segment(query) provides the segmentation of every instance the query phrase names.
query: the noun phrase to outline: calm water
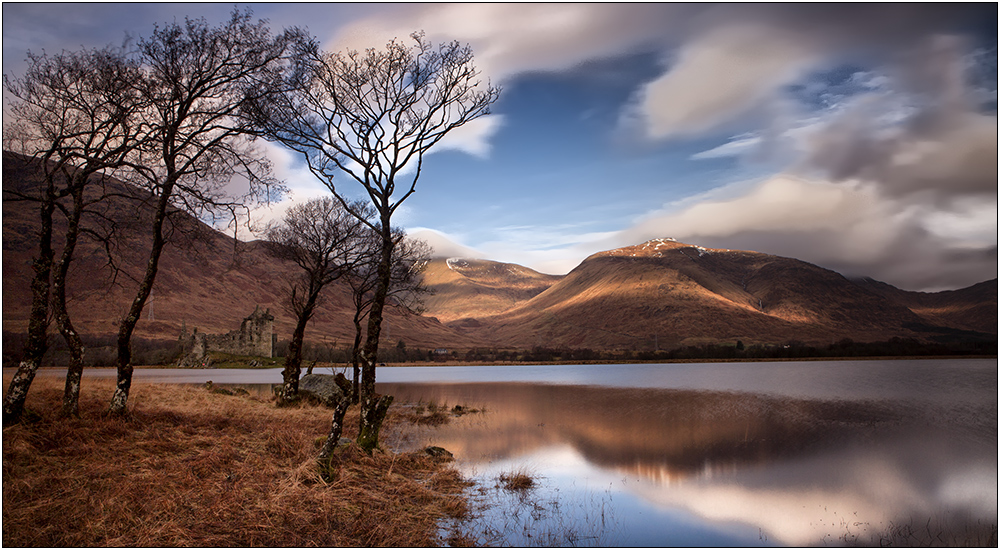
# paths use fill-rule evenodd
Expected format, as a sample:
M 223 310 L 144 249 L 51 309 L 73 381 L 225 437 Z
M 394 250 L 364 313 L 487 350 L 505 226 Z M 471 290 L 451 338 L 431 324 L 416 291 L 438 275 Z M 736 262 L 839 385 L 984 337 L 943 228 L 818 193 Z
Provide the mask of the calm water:
M 889 544 L 928 544 L 937 541 L 960 545 L 997 544 L 997 360 L 923 360 L 637 365 L 453 367 L 383 367 L 378 370 L 379 391 L 397 396 L 397 402 L 475 407 L 486 411 L 453 419 L 449 424 L 385 434 L 387 444 L 401 450 L 436 444 L 454 452 L 461 469 L 481 482 L 477 498 L 489 506 L 475 524 L 483 545 L 711 546 Z M 204 383 L 268 384 L 281 382 L 280 370 L 186 370 L 136 369 L 135 380 Z M 539 486 L 523 494 L 493 488 L 499 475 L 522 470 L 535 478 Z M 85 376 L 113 376 L 112 370 L 92 369 Z

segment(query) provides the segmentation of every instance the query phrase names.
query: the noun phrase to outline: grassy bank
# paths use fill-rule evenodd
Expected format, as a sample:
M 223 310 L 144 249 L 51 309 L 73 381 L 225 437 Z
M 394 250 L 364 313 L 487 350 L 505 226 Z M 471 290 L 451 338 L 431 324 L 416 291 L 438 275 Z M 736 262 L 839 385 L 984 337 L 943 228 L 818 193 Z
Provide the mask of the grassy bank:
M 328 433 L 331 411 L 310 405 L 279 409 L 262 397 L 216 394 L 202 388 L 134 383 L 128 420 L 104 416 L 114 381 L 85 381 L 81 394 L 81 419 L 57 420 L 63 382 L 60 378 L 37 377 L 26 405 L 34 413 L 29 421 L 3 430 L 3 545 L 47 547 L 109 546 L 421 546 L 445 543 L 462 544 L 461 536 L 445 541 L 438 539 L 438 520 L 462 517 L 469 513 L 463 489 L 468 485 L 452 467 L 421 452 L 400 454 L 386 452 L 368 456 L 350 448 L 334 457 L 335 480 L 327 484 L 319 476 L 315 461 L 319 437 Z M 346 437 L 354 437 L 358 413 L 353 406 L 346 420 Z M 408 421 L 391 411 L 385 427 Z

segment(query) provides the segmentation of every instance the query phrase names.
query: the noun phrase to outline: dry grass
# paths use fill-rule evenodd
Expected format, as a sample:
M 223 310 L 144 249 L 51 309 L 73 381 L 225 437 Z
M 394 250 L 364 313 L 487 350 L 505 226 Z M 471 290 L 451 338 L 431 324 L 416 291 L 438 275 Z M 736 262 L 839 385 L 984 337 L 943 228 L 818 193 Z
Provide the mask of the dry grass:
M 535 487 L 535 481 L 531 474 L 525 470 L 521 469 L 516 469 L 509 472 L 501 473 L 498 478 L 501 487 L 506 490 L 514 492 L 525 492 Z
M 427 404 L 420 403 L 413 405 L 401 407 L 397 407 L 398 414 L 403 418 L 414 424 L 423 425 L 438 426 L 450 423 L 452 418 L 456 418 L 469 414 L 482 413 L 484 410 L 461 405 L 456 405 L 450 408 L 446 405 L 439 405 L 433 401 Z
M 280 409 L 262 398 L 216 394 L 202 388 L 143 384 L 133 385 L 132 414 L 127 420 L 103 416 L 114 385 L 109 381 L 85 381 L 80 402 L 82 419 L 58 420 L 55 416 L 61 397 L 61 379 L 37 378 L 29 395 L 28 407 L 41 415 L 39 420 L 3 430 L 3 546 L 59 547 L 102 546 L 421 546 L 439 544 L 438 525 L 443 518 L 462 518 L 469 512 L 463 489 L 468 485 L 453 468 L 422 453 L 366 455 L 349 447 L 331 458 L 332 482 L 322 481 L 315 461 L 317 437 L 328 433 L 330 410 L 306 405 Z M 355 435 L 358 411 L 351 409 L 346 420 L 348 438 Z M 386 425 L 404 420 L 390 412 Z M 461 545 L 461 538 L 447 542 Z

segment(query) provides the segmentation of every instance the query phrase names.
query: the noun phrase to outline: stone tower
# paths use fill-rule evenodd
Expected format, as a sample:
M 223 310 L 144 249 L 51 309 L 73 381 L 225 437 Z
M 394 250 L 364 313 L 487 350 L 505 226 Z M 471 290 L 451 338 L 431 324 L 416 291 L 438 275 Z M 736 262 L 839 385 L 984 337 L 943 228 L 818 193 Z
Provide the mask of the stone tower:
M 274 317 L 269 313 L 269 309 L 263 311 L 258 304 L 253 313 L 243 320 L 239 333 L 239 347 L 245 350 L 241 355 L 254 355 L 268 357 L 273 357 L 273 327 Z

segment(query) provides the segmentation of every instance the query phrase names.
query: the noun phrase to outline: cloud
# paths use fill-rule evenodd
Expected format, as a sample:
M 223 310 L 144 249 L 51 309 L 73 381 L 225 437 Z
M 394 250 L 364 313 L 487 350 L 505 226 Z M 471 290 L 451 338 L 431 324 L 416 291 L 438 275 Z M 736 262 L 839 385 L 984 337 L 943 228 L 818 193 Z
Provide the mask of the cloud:
M 853 276 L 870 276 L 910 290 L 939 290 L 971 285 L 996 276 L 996 202 L 967 201 L 954 204 L 951 210 L 944 211 L 931 205 L 910 202 L 882 194 L 876 185 L 860 181 L 840 182 L 806 179 L 788 174 L 779 174 L 750 187 L 736 186 L 728 197 L 722 192 L 675 210 L 655 213 L 603 243 L 609 248 L 642 242 L 651 238 L 672 237 L 682 242 L 717 248 L 752 250 L 801 259 Z
M 481 158 L 488 158 L 491 149 L 490 141 L 503 125 L 503 115 L 485 115 L 471 121 L 449 132 L 429 153 L 451 150 L 460 151 Z
M 457 238 L 439 231 L 431 229 L 417 227 L 408 231 L 408 238 L 425 241 L 432 249 L 431 257 L 436 258 L 448 258 L 457 257 L 475 259 L 486 257 L 480 252 L 457 242 Z
M 950 28 L 969 9 L 938 6 L 918 9 L 903 5 L 854 5 L 829 6 L 803 5 L 723 5 L 684 22 L 688 30 L 677 50 L 663 49 L 665 72 L 637 90 L 622 117 L 622 124 L 654 140 L 698 136 L 727 129 L 764 109 L 765 114 L 780 97 L 787 86 L 799 82 L 810 73 L 847 62 L 882 63 L 912 48 L 915 43 L 931 32 Z
M 887 92 L 865 94 L 853 101 L 827 123 L 819 126 L 803 143 L 805 152 L 801 168 L 815 170 L 834 180 L 861 178 L 878 183 L 885 193 L 897 196 L 924 194 L 943 201 L 966 195 L 983 195 L 996 197 L 997 167 L 997 116 L 980 113 L 975 100 L 976 91 L 967 82 L 967 49 L 957 37 L 938 35 L 930 37 L 907 57 L 891 68 L 889 83 L 894 89 Z M 886 125 L 884 113 L 902 113 L 898 120 Z
M 364 19 L 350 24 L 326 45 L 329 49 L 380 47 L 393 38 L 405 39 L 414 30 L 424 30 L 433 42 L 456 40 L 472 45 L 478 66 L 495 83 L 524 72 L 562 70 L 591 59 L 611 56 L 661 40 L 673 30 L 681 28 L 684 19 L 703 8 L 689 6 L 585 4 L 465 4 L 423 4 L 407 6 L 392 13 Z
M 737 24 L 711 30 L 683 45 L 668 72 L 639 89 L 625 117 L 642 126 L 646 136 L 653 139 L 699 135 L 724 125 L 766 104 L 778 88 L 796 80 L 820 58 L 816 49 L 796 39 L 793 34 L 763 25 Z

